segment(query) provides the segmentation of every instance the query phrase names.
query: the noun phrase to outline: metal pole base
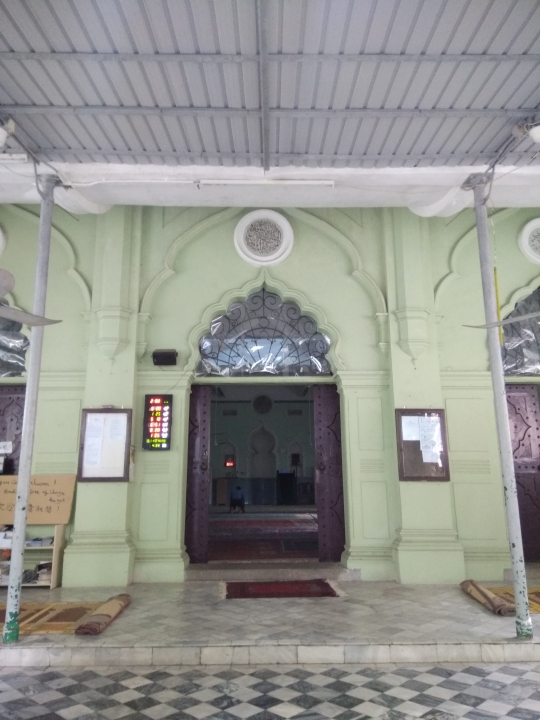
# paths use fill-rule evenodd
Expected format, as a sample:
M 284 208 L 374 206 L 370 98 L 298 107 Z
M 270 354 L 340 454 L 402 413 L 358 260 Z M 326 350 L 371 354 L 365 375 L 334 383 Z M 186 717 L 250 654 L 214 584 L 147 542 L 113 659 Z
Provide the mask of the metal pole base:
M 523 620 L 516 618 L 516 630 L 517 638 L 522 639 L 533 639 L 533 630 L 531 617 L 527 620 Z

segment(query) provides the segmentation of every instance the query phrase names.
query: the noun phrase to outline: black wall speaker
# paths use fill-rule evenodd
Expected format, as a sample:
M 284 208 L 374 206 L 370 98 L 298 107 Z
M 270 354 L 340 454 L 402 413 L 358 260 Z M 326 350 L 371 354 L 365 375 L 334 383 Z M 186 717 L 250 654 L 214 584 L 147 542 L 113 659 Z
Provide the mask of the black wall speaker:
M 157 366 L 174 366 L 177 364 L 177 360 L 178 354 L 176 350 L 172 349 L 161 349 L 153 351 L 152 356 L 153 360 L 153 364 Z

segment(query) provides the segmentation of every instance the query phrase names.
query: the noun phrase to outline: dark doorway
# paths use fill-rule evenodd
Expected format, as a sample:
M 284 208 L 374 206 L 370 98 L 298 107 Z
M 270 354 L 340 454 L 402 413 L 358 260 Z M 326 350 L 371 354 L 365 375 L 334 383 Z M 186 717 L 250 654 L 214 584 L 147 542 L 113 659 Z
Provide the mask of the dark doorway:
M 18 474 L 19 467 L 20 449 L 23 419 L 24 413 L 25 391 L 26 389 L 24 385 L 12 385 L 0 387 L 0 442 L 12 442 L 12 451 L 5 456 L 2 473 L 10 475 L 14 474 Z
M 191 399 L 186 514 L 186 548 L 192 562 L 318 558 L 324 561 L 339 561 L 345 543 L 341 461 L 339 397 L 334 385 L 311 386 L 292 384 L 268 385 L 226 384 L 210 386 L 194 386 Z
M 525 562 L 540 562 L 540 407 L 537 386 L 532 384 L 508 384 L 506 390 L 518 497 Z

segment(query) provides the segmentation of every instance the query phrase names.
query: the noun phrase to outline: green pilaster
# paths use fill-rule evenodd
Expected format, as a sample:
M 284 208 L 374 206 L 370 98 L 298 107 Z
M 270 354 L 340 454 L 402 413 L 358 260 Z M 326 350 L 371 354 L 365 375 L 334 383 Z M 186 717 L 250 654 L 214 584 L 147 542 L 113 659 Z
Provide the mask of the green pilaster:
M 405 209 L 384 210 L 384 221 L 388 299 L 390 318 L 390 355 L 391 389 L 394 408 L 441 408 L 443 404 L 437 343 L 428 223 Z M 452 484 L 447 482 L 399 482 L 394 469 L 394 476 L 399 487 L 400 518 L 393 547 L 398 579 L 404 583 L 457 583 L 465 578 L 464 549 L 458 540 Z
M 117 206 L 98 218 L 96 233 L 96 244 L 90 336 L 83 407 L 92 408 L 108 405 L 131 408 L 134 404 L 137 338 L 137 315 L 139 299 L 139 283 L 142 209 Z M 134 550 L 129 524 L 131 493 L 131 483 L 78 483 L 73 531 L 70 544 L 65 551 L 63 582 L 65 586 L 127 585 L 133 580 Z

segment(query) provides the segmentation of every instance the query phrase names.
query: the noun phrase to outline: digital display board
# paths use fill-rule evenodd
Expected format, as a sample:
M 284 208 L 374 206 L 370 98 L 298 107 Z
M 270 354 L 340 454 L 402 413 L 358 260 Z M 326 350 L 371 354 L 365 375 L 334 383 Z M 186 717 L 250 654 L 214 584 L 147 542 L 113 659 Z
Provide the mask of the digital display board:
M 142 446 L 144 450 L 157 450 L 161 451 L 170 450 L 171 429 L 172 419 L 172 407 L 173 395 L 160 395 L 152 394 L 150 395 L 145 395 L 145 405 L 143 435 L 143 442 Z

